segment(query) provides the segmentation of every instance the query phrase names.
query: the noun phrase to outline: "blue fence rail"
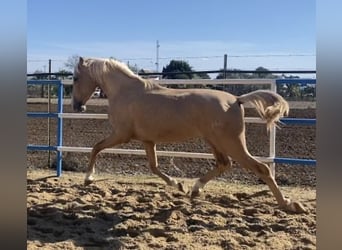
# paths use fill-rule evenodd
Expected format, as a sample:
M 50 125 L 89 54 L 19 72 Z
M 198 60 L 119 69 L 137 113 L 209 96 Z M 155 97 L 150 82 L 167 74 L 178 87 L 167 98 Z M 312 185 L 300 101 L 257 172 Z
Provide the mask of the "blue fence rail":
M 281 118 L 280 120 L 283 124 L 288 125 L 316 125 L 316 119 L 309 119 L 293 118 Z
M 63 94 L 64 90 L 63 83 L 59 80 L 28 80 L 26 85 L 38 85 L 48 85 L 53 84 L 58 86 L 58 100 L 57 104 L 58 108 L 56 113 L 52 112 L 28 112 L 26 117 L 35 118 L 53 118 L 57 119 L 57 145 L 53 146 L 43 145 L 27 145 L 27 150 L 46 151 L 56 151 L 57 157 L 57 177 L 61 176 L 62 170 L 62 151 L 57 148 L 63 145 L 63 118 L 58 115 L 63 113 Z M 274 163 L 285 164 L 296 164 L 316 166 L 316 160 L 312 159 L 285 158 L 282 157 L 274 157 Z M 279 120 L 286 125 L 311 125 L 311 126 L 316 124 L 316 119 L 287 118 Z M 316 84 L 316 79 L 276 79 L 276 84 L 292 84 L 296 83 L 303 84 Z
M 275 157 L 274 159 L 274 163 L 285 164 L 300 164 L 305 165 L 316 166 L 316 160 L 310 159 L 287 158 L 280 157 Z M 276 79 L 276 84 L 297 84 L 304 85 L 308 84 L 315 85 L 316 83 L 316 79 L 296 78 L 287 78 L 283 79 Z M 283 118 L 279 120 L 284 124 L 287 125 L 316 125 L 316 119 L 312 119 L 292 118 Z

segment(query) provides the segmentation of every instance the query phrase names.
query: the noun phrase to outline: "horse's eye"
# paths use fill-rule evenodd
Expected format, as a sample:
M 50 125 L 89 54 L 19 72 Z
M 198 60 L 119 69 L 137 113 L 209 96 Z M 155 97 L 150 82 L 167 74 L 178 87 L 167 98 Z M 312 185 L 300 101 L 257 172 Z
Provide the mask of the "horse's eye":
M 73 79 L 73 81 L 77 81 L 78 79 L 78 78 L 74 76 Z

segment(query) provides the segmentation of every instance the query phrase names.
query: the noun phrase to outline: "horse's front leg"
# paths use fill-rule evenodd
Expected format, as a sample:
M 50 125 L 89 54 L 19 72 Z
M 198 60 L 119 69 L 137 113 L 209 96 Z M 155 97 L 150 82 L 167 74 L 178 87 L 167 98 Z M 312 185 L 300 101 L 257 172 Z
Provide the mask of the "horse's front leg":
M 159 176 L 161 178 L 169 185 L 177 188 L 179 191 L 186 192 L 184 189 L 182 184 L 177 182 L 176 180 L 169 176 L 161 172 L 158 167 L 156 151 L 156 146 L 154 142 L 150 142 L 144 141 L 145 149 L 148 159 L 151 171 L 155 174 Z
M 95 172 L 95 162 L 97 154 L 101 151 L 106 148 L 112 147 L 121 143 L 123 143 L 129 141 L 122 136 L 120 136 L 113 132 L 110 136 L 95 144 L 91 152 L 90 156 L 90 160 L 88 166 L 84 183 L 86 185 L 88 185 L 94 182 L 94 178 L 93 175 Z

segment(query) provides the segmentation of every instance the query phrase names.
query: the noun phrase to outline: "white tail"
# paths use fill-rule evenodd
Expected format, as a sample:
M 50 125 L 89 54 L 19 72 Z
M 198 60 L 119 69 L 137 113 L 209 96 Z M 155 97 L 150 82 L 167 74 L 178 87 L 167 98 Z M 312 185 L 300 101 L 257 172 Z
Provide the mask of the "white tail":
M 272 125 L 277 123 L 281 117 L 287 116 L 289 111 L 289 106 L 287 102 L 283 97 L 276 93 L 268 90 L 258 90 L 236 97 L 240 103 L 249 103 L 253 104 L 261 118 L 267 122 L 267 130 Z

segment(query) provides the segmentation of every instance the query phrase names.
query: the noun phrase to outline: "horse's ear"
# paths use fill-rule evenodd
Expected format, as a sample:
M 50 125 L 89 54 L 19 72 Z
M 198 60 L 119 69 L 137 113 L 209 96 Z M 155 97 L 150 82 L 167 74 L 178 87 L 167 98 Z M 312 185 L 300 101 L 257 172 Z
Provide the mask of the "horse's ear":
M 83 57 L 79 57 L 79 64 L 83 64 L 84 61 Z

